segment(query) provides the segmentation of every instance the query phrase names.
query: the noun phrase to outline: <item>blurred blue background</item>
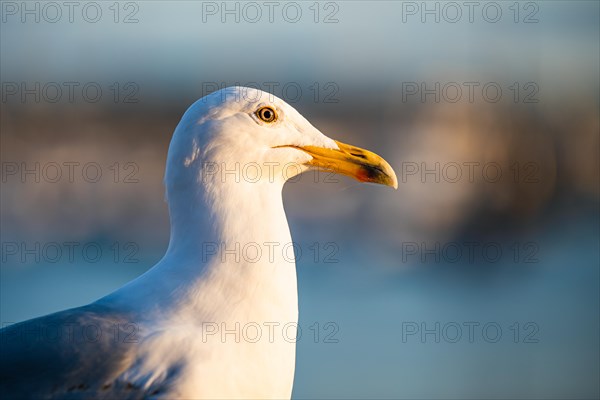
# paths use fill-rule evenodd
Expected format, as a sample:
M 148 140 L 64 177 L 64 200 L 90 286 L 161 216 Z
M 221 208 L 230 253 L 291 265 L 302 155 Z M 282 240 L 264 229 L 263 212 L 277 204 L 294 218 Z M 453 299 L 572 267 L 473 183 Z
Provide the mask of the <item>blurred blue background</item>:
M 169 228 L 162 180 L 167 148 L 173 130 L 189 103 L 219 87 L 239 84 L 268 90 L 290 102 L 317 127 L 331 137 L 376 151 L 392 163 L 401 182 L 398 192 L 347 180 L 306 173 L 299 182 L 286 185 L 284 198 L 292 233 L 303 252 L 298 258 L 301 337 L 298 344 L 294 398 L 596 398 L 600 397 L 599 186 L 600 7 L 597 1 L 475 2 L 472 11 L 461 2 L 344 1 L 276 3 L 272 16 L 264 2 L 193 2 L 189 1 L 77 2 L 71 16 L 63 3 L 1 1 L 0 37 L 2 190 L 0 195 L 2 248 L 0 319 L 3 325 L 93 301 L 144 272 L 160 259 L 168 244 Z M 89 163 L 100 167 L 103 176 L 95 182 L 81 171 Z M 494 180 L 482 168 L 492 164 L 502 175 Z M 64 163 L 76 163 L 72 180 Z M 462 177 L 454 179 L 454 165 L 461 165 Z M 54 164 L 61 165 L 61 176 L 55 179 Z M 465 165 L 475 165 L 472 180 Z

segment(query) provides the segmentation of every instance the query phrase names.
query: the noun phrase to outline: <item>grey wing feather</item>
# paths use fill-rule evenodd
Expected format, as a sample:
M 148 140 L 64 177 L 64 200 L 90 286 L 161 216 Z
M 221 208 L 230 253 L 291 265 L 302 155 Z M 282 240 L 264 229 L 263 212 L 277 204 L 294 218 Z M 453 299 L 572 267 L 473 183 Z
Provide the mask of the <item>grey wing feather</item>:
M 137 326 L 125 315 L 105 306 L 97 304 L 92 304 L 85 306 L 67 310 L 15 324 L 0 330 L 0 394 L 2 398 L 19 399 L 46 399 L 113 398 L 136 399 L 147 398 L 156 393 L 147 393 L 131 384 L 117 379 L 135 360 Z

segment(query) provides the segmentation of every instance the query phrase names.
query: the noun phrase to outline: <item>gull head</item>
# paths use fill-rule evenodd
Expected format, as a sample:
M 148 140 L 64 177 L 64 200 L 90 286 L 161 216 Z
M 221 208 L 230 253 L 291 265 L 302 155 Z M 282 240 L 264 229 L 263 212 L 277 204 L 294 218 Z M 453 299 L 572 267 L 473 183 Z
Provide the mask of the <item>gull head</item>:
M 189 183 L 190 178 L 208 183 L 223 182 L 278 183 L 282 185 L 289 179 L 311 168 L 326 170 L 345 175 L 362 182 L 371 182 L 397 188 L 397 178 L 392 168 L 383 158 L 372 152 L 334 140 L 323 134 L 290 105 L 270 93 L 247 87 L 229 87 L 213 93 L 195 102 L 185 113 L 174 134 L 169 151 L 166 175 L 167 186 Z

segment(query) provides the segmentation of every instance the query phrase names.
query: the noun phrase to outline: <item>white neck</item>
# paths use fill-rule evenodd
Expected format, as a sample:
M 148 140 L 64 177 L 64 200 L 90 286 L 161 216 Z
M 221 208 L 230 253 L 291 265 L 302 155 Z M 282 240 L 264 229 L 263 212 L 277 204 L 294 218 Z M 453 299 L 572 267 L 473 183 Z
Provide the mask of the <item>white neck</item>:
M 227 179 L 217 176 L 208 182 L 193 184 L 185 178 L 187 184 L 167 189 L 171 222 L 171 238 L 166 255 L 158 264 L 145 274 L 108 297 L 123 300 L 122 304 L 141 306 L 146 316 L 166 316 L 185 319 L 192 317 L 200 322 L 245 321 L 260 323 L 264 321 L 297 322 L 297 294 L 295 265 L 291 238 L 281 198 L 282 182 L 246 182 L 229 175 Z M 189 171 L 193 181 L 197 181 L 197 172 Z
M 124 374 L 123 379 L 150 386 L 172 363 L 183 366 L 172 397 L 193 398 L 290 398 L 292 389 L 295 361 L 295 342 L 296 328 L 298 320 L 296 274 L 292 251 L 282 252 L 283 245 L 292 243 L 281 199 L 281 185 L 270 183 L 237 183 L 232 184 L 190 185 L 181 190 L 170 190 L 168 194 L 172 227 L 171 240 L 165 257 L 147 273 L 102 300 L 126 312 L 130 311 L 141 324 L 140 335 L 148 337 L 140 342 L 138 353 L 139 363 Z M 260 342 L 245 340 L 244 331 L 249 326 L 259 327 L 261 333 Z M 257 260 L 255 253 L 244 253 L 243 248 L 256 245 L 264 252 Z M 206 323 L 220 332 L 208 336 Z M 276 324 L 272 341 L 270 327 Z M 269 255 L 266 243 L 275 250 Z M 154 331 L 163 332 L 153 336 Z M 293 329 L 284 329 L 291 324 Z

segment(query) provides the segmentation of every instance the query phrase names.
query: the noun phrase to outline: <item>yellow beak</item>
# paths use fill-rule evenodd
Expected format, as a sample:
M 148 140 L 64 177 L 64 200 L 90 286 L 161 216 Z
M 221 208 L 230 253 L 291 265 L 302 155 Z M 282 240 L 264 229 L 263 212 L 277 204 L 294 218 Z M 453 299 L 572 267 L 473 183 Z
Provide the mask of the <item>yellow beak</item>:
M 304 151 L 313 157 L 307 164 L 326 170 L 345 175 L 353 178 L 361 182 L 370 182 L 390 186 L 397 189 L 398 185 L 396 174 L 390 165 L 383 158 L 376 154 L 367 150 L 361 148 L 335 141 L 340 150 L 311 146 L 284 146 L 291 147 Z

